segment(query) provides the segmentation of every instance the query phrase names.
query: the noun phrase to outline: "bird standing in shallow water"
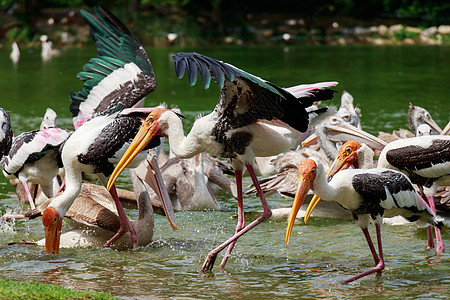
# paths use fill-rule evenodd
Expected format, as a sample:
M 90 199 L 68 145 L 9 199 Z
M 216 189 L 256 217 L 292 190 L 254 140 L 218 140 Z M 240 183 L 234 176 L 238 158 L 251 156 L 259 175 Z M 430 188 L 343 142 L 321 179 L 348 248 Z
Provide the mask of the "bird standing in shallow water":
M 2 157 L 0 162 L 0 166 L 6 178 L 11 179 L 19 179 L 25 189 L 31 208 L 35 208 L 34 200 L 29 190 L 27 182 L 31 182 L 41 185 L 43 191 L 47 197 L 53 197 L 53 180 L 62 166 L 59 153 L 60 147 L 66 140 L 71 132 L 58 128 L 49 128 L 42 130 L 37 130 L 23 133 L 12 139 L 12 131 L 9 117 L 2 108 L 0 119 L 3 122 L 1 135 L 4 141 L 0 140 L 2 151 L 1 150 Z
M 335 160 L 332 165 L 327 175 L 321 163 L 313 159 L 304 160 L 299 166 L 299 182 L 286 234 L 286 242 L 288 242 L 297 212 L 302 203 L 307 191 L 311 188 L 319 198 L 311 200 L 305 215 L 305 223 L 315 206 L 322 199 L 329 201 L 336 201 L 345 208 L 351 211 L 357 224 L 363 231 L 375 262 L 375 267 L 341 282 L 347 283 L 373 273 L 381 273 L 385 266 L 383 256 L 381 236 L 381 226 L 383 217 L 391 217 L 400 215 L 410 221 L 419 220 L 442 228 L 443 223 L 427 205 L 414 189 L 410 180 L 403 174 L 397 171 L 383 168 L 369 169 L 353 169 L 341 170 L 356 165 L 357 156 L 352 155 L 352 148 L 345 144 L 341 148 L 340 154 L 345 156 L 346 160 Z M 375 249 L 368 230 L 370 219 L 374 221 L 377 235 L 378 255 Z M 327 178 L 332 175 L 334 176 L 328 183 Z
M 85 82 L 81 90 L 70 95 L 74 126 L 76 130 L 65 143 L 61 156 L 65 169 L 66 190 L 53 200 L 43 214 L 43 222 L 46 236 L 45 251 L 51 253 L 58 253 L 62 219 L 81 189 L 82 181 L 82 172 L 97 175 L 104 185 L 119 159 L 123 154 L 144 120 L 152 108 L 132 108 L 156 87 L 156 80 L 151 63 L 141 44 L 134 34 L 112 14 L 103 8 L 95 9 L 98 19 L 86 11 L 80 11 L 91 28 L 91 37 L 96 42 L 98 56 L 83 66 L 84 71 L 79 73 L 78 77 Z M 119 200 L 114 186 L 110 191 L 116 205 L 120 222 L 120 230 L 104 246 L 108 246 L 127 232 L 130 232 L 134 249 L 138 244 L 138 237 Z M 162 185 L 155 187 L 167 209 L 166 214 L 172 226 L 176 228 L 173 211 L 161 178 L 155 182 Z M 135 167 L 147 158 L 147 151 L 143 151 L 131 166 Z M 147 149 L 158 146 L 160 142 L 159 138 L 148 145 Z M 153 172 L 148 174 L 158 176 L 158 166 L 152 163 Z
M 210 252 L 201 268 L 202 271 L 211 270 L 218 253 L 229 245 L 228 250 L 223 259 L 221 265 L 223 267 L 237 239 L 244 234 L 271 216 L 271 210 L 259 186 L 253 166 L 255 156 L 271 156 L 296 147 L 301 134 L 308 129 L 309 115 L 305 109 L 315 101 L 331 99 L 335 91 L 323 88 L 329 86 L 335 86 L 337 82 L 322 83 L 312 87 L 300 98 L 273 84 L 239 69 L 231 65 L 197 53 L 178 53 L 172 57 L 175 63 L 175 68 L 178 78 L 182 77 L 186 71 L 190 84 L 194 85 L 197 80 L 197 72 L 199 72 L 205 88 L 209 87 L 212 76 L 221 90 L 218 104 L 211 113 L 195 121 L 189 134 L 185 137 L 181 120 L 171 110 L 157 109 L 150 113 L 136 137 L 110 177 L 109 186 L 113 183 L 123 169 L 143 147 L 157 135 L 168 137 L 171 150 L 179 158 L 188 158 L 202 152 L 207 152 L 213 155 L 230 158 L 236 175 L 238 202 L 238 222 L 235 233 L 232 237 Z M 245 167 L 248 171 L 257 190 L 264 210 L 263 214 L 245 227 L 242 192 L 242 174 Z

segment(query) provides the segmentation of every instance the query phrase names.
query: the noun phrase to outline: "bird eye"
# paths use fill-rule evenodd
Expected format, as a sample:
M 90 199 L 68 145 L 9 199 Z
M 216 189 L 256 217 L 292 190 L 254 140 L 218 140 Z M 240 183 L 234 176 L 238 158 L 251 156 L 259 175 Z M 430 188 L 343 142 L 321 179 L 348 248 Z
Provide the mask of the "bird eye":
M 57 220 L 56 215 L 53 219 L 53 222 L 57 222 Z
M 311 172 L 311 174 L 314 174 L 315 173 L 315 169 L 312 169 Z
M 334 117 L 334 118 L 331 119 L 331 123 L 334 124 L 338 122 L 338 119 Z
M 346 115 L 343 116 L 344 121 L 345 120 L 349 120 L 350 116 L 346 114 Z
M 352 149 L 349 147 L 347 147 L 345 151 L 346 151 L 347 154 L 351 154 L 352 153 Z
M 425 116 L 427 119 L 430 119 L 430 114 L 428 113 L 426 113 Z

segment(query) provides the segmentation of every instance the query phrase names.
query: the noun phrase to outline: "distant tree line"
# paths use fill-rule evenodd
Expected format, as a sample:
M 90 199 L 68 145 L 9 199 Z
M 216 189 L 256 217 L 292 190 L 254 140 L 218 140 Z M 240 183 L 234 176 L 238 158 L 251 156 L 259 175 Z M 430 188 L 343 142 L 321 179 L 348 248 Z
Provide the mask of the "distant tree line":
M 190 13 L 195 13 L 201 10 L 209 11 L 213 14 L 220 14 L 226 16 L 233 12 L 248 13 L 258 12 L 296 14 L 303 16 L 318 15 L 340 15 L 361 18 L 372 18 L 387 15 L 405 18 L 420 18 L 437 21 L 450 18 L 450 1 L 446 0 L 334 0 L 242 0 L 238 1 L 210 0 L 115 0 L 111 1 L 103 0 L 0 0 L 0 6 L 4 10 L 16 4 L 21 4 L 31 15 L 44 8 L 67 7 L 75 8 L 102 5 L 110 8 L 115 7 L 121 9 L 134 10 L 132 14 L 139 13 L 141 7 L 157 7 L 165 5 L 173 6 Z
M 228 34 L 235 28 L 247 28 L 249 16 L 256 14 L 263 15 L 283 14 L 287 18 L 303 18 L 309 26 L 317 26 L 317 22 L 312 21 L 322 17 L 346 17 L 365 21 L 382 18 L 400 19 L 399 23 L 404 23 L 412 20 L 426 26 L 445 24 L 450 24 L 450 0 L 277 0 L 182 0 L 0 0 L 0 37 L 11 28 L 15 26 L 22 35 L 31 37 L 36 34 L 35 24 L 42 11 L 51 8 L 80 8 L 89 9 L 95 6 L 102 5 L 118 15 L 124 22 L 134 22 L 138 24 L 134 30 L 141 30 L 151 34 L 155 27 L 161 27 L 162 22 L 149 20 L 149 13 L 155 14 L 166 22 L 174 24 L 178 22 L 178 27 L 184 26 L 182 31 L 196 31 L 192 34 L 216 36 L 222 34 Z M 9 16 L 13 16 L 16 23 L 7 22 Z M 167 26 L 166 31 L 174 30 Z M 179 16 L 176 21 L 174 15 Z

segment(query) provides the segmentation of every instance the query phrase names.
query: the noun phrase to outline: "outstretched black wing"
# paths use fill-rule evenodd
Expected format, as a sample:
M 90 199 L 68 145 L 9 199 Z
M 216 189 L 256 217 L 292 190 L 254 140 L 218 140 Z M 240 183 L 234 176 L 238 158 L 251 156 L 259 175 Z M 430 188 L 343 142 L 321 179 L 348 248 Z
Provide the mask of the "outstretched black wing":
M 280 87 L 229 64 L 197 53 L 182 53 L 175 54 L 172 58 L 175 63 L 175 70 L 178 78 L 183 77 L 186 72 L 190 86 L 195 85 L 197 81 L 197 76 L 199 72 L 205 89 L 210 86 L 211 79 L 214 79 L 221 90 L 219 101 L 215 109 L 220 115 L 220 126 L 227 126 L 223 130 L 245 126 L 259 120 L 279 120 L 302 132 L 307 131 L 309 119 L 305 108 L 311 105 L 314 100 L 314 93 L 309 97 L 296 98 L 293 94 Z M 323 93 L 316 93 L 322 100 L 331 99 L 334 93 L 331 89 L 325 97 Z

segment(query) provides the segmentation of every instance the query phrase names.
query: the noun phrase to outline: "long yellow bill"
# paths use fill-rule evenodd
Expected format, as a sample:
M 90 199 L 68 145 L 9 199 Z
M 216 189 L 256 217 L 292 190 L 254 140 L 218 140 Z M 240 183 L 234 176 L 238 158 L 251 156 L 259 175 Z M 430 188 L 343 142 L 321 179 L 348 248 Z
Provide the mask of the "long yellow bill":
M 309 218 L 312 213 L 312 212 L 318 203 L 321 199 L 316 195 L 314 195 L 309 204 L 305 213 L 304 220 L 305 224 L 307 222 Z
M 132 161 L 136 155 L 140 153 L 145 147 L 153 138 L 156 134 L 156 130 L 154 130 L 154 127 L 149 127 L 145 121 L 137 134 L 117 165 L 109 178 L 107 185 L 107 190 L 109 191 L 111 187 L 115 182 L 121 173 L 128 165 Z
M 289 241 L 293 226 L 298 212 L 303 203 L 308 191 L 309 191 L 310 186 L 310 182 L 307 181 L 305 177 L 301 176 L 300 176 L 297 190 L 295 196 L 288 223 L 285 240 L 286 243 L 289 243 Z

